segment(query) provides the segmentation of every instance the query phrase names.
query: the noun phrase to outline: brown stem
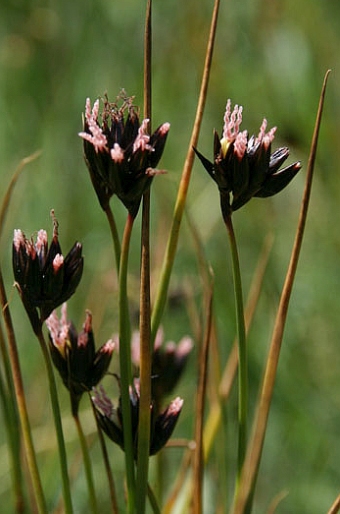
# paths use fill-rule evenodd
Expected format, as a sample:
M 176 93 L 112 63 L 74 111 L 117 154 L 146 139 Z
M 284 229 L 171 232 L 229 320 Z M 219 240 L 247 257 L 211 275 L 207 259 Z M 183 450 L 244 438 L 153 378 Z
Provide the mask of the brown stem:
M 196 402 L 195 440 L 196 446 L 194 454 L 193 471 L 193 503 L 192 514 L 202 514 L 203 510 L 203 476 L 204 464 L 203 441 L 204 410 L 206 393 L 208 366 L 208 354 L 209 350 L 212 320 L 212 312 L 213 286 L 211 286 L 207 307 L 208 311 L 206 331 L 200 354 L 199 363 L 200 361 L 198 388 Z

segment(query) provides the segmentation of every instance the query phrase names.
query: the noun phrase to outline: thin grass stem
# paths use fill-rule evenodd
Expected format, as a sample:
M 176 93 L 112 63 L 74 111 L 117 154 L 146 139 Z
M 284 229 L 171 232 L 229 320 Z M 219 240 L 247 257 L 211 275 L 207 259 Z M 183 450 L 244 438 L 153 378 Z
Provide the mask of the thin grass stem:
M 105 211 L 109 225 L 112 239 L 113 243 L 115 256 L 117 273 L 119 273 L 120 262 L 121 248 L 118 232 L 116 222 L 111 208 L 109 204 Z
M 22 463 L 20 453 L 20 436 L 18 422 L 18 415 L 16 409 L 16 400 L 13 406 L 2 374 L 2 370 L 0 368 L 0 397 L 3 410 L 3 417 L 7 439 L 9 444 L 9 456 L 13 490 L 15 503 L 14 512 L 17 514 L 22 514 L 25 510 L 25 502 L 23 490 L 22 469 L 21 470 Z M 3 335 L 1 329 L 1 339 Z
M 130 402 L 130 387 L 132 387 L 131 358 L 131 332 L 129 311 L 127 289 L 127 279 L 128 261 L 130 241 L 134 220 L 133 216 L 128 214 L 123 235 L 119 274 L 119 347 L 120 369 L 120 383 L 122 406 L 124 446 L 127 486 L 128 514 L 134 514 L 136 497 L 135 488 L 134 451 L 133 449 L 131 411 Z
M 149 484 L 147 486 L 147 491 L 148 497 L 152 511 L 155 514 L 161 514 L 161 511 L 159 507 L 154 493 Z
M 251 438 L 248 448 L 237 497 L 232 510 L 232 514 L 242 514 L 251 512 L 252 506 L 252 499 L 254 494 L 262 453 L 275 381 L 285 325 L 287 317 L 289 303 L 297 268 L 307 217 L 308 208 L 310 200 L 314 167 L 316 152 L 327 82 L 330 71 L 329 69 L 325 76 L 321 93 L 312 141 L 307 170 L 305 187 L 302 199 L 298 224 L 293 247 L 276 317 L 260 395 Z
M 140 337 L 140 391 L 138 437 L 137 462 L 136 503 L 138 514 L 144 514 L 146 506 L 146 499 L 148 488 L 149 454 L 151 421 L 150 417 L 151 393 L 151 347 L 150 342 L 151 324 L 150 317 L 151 311 L 150 288 L 150 190 L 143 195 L 141 246 L 141 270 L 140 293 L 140 321 L 139 325 Z M 152 1 L 147 1 L 144 43 L 144 117 L 149 120 L 149 132 L 151 133 L 151 46 L 152 41 L 151 34 L 151 13 Z
M 19 417 L 22 422 L 22 426 L 30 433 L 29 419 L 23 420 L 27 416 L 26 405 L 21 405 L 20 409 L 23 417 L 19 416 L 16 393 L 21 388 L 22 384 L 20 366 L 16 348 L 16 344 L 12 322 L 7 303 L 6 294 L 2 274 L 0 269 L 1 295 L 1 303 L 4 314 L 5 324 L 9 342 L 12 347 L 12 351 L 8 352 L 5 341 L 5 336 L 1 327 L 0 344 L 0 350 L 3 362 L 6 383 L 3 389 L 3 400 L 6 405 L 6 415 L 5 423 L 8 428 L 7 432 L 9 441 L 10 454 L 12 465 L 13 486 L 15 495 L 16 503 L 15 510 L 19 513 L 24 511 L 24 500 L 22 476 L 21 445 L 21 437 L 19 423 Z M 3 232 L 5 221 L 14 189 L 19 177 L 25 166 L 33 161 L 42 153 L 38 151 L 21 160 L 12 177 L 1 204 L 0 217 L 0 238 Z M 37 483 L 33 485 L 33 489 L 36 494 L 40 495 L 42 492 L 38 469 L 33 470 L 36 466 L 36 459 L 33 458 L 33 454 L 35 453 L 31 436 L 29 434 L 24 441 L 27 456 L 30 452 L 33 459 L 28 459 L 28 464 L 29 472 L 36 476 Z M 11 366 L 17 368 L 16 373 L 17 377 L 16 384 L 14 382 Z M 24 404 L 25 404 L 24 392 L 22 388 L 20 395 Z M 42 509 L 45 502 L 43 497 L 40 503 Z M 31 450 L 27 447 L 32 445 Z
M 238 346 L 236 337 L 223 372 L 219 387 L 219 401 L 212 405 L 205 425 L 204 436 L 204 440 L 205 460 L 207 461 L 211 451 L 217 430 L 221 423 L 222 419 L 222 411 L 221 402 L 227 402 L 237 373 L 238 365 Z M 264 275 L 267 268 L 268 261 L 273 242 L 273 238 L 270 234 L 266 239 L 255 270 L 249 292 L 245 309 L 245 327 L 247 335 L 252 322 L 261 291 Z
M 89 508 L 93 514 L 97 514 L 99 513 L 94 484 L 93 476 L 92 467 L 87 444 L 83 429 L 78 414 L 74 414 L 74 419 L 76 426 L 81 446 L 83 458 L 85 473 L 88 488 L 89 498 Z
M 58 445 L 59 458 L 61 473 L 64 507 L 65 514 L 72 514 L 73 511 L 69 476 L 68 474 L 67 457 L 60 410 L 55 378 L 51 359 L 49 351 L 43 335 L 42 328 L 36 333 L 43 355 L 47 372 L 51 403 L 55 427 Z
M 108 454 L 102 430 L 100 426 L 95 412 L 95 408 L 92 401 L 91 402 L 92 408 L 95 420 L 101 448 L 106 473 L 108 480 L 110 495 L 111 505 L 113 514 L 119 514 L 117 499 L 116 490 L 112 472 L 110 465 Z
M 18 411 L 20 421 L 27 464 L 28 469 L 32 483 L 33 490 L 37 508 L 39 514 L 47 514 L 47 507 L 41 482 L 31 431 L 26 402 L 17 346 L 12 320 L 8 306 L 6 294 L 3 279 L 1 267 L 0 268 L 0 297 L 7 337 L 9 344 L 9 356 L 11 367 Z
M 149 192 L 144 195 L 143 202 L 142 243 L 141 277 L 140 294 L 140 388 L 139 411 L 138 442 L 137 473 L 136 493 L 138 514 L 144 514 L 146 501 L 149 461 L 150 433 L 150 416 L 151 394 L 151 363 L 150 340 L 150 275 L 149 252 L 149 218 L 150 196 Z
M 151 342 L 155 340 L 156 334 L 159 327 L 165 306 L 170 279 L 177 248 L 179 233 L 188 191 L 194 159 L 194 152 L 193 148 L 197 146 L 198 139 L 205 105 L 209 80 L 219 10 L 220 0 L 215 0 L 212 16 L 201 85 L 195 119 L 191 137 L 187 154 L 183 169 L 175 206 L 169 238 L 168 240 L 160 278 L 152 314 L 151 323 Z
M 337 514 L 340 510 L 340 493 L 338 496 L 327 513 L 328 514 Z
M 32 154 L 21 160 L 12 177 L 3 199 L 0 212 L 0 234 L 2 234 L 6 216 L 7 216 L 10 200 L 11 200 L 14 188 L 17 182 L 19 177 L 27 164 L 31 163 L 41 155 L 41 151 L 37 151 Z
M 246 451 L 247 441 L 248 393 L 248 373 L 247 350 L 243 300 L 242 285 L 237 245 L 231 216 L 225 218 L 225 222 L 229 237 L 232 261 L 236 315 L 238 350 L 238 457 L 237 476 L 236 491 L 238 486 Z
M 194 454 L 193 469 L 193 483 L 192 514 L 203 514 L 203 484 L 204 462 L 203 434 L 204 416 L 207 383 L 208 365 L 208 357 L 209 353 L 212 317 L 213 284 L 211 284 L 207 306 L 207 322 L 203 344 L 200 353 L 199 361 L 200 363 L 198 376 L 199 375 L 196 405 L 195 436 L 195 440 L 196 446 Z
M 5 415 L 4 416 L 4 422 L 9 444 L 9 453 L 11 464 L 11 471 L 15 501 L 15 512 L 20 513 L 24 511 L 24 503 L 23 481 L 21 451 L 21 437 L 19 423 L 19 418 L 14 386 L 10 362 L 5 340 L 5 335 L 1 324 L 0 329 L 0 351 L 2 359 L 4 371 L 4 377 L 0 376 L 1 382 L 1 398 Z

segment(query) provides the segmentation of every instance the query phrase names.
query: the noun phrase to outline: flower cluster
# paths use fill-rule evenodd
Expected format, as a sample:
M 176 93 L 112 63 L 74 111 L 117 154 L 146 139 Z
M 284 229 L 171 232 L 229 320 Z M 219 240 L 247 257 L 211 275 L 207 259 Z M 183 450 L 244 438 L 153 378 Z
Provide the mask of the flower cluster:
M 289 156 L 289 149 L 285 147 L 280 148 L 271 155 L 271 144 L 274 138 L 276 126 L 267 132 L 267 122 L 264 118 L 257 138 L 253 135 L 249 138 L 247 130 L 239 131 L 242 120 L 242 106 L 236 105 L 231 112 L 231 103 L 228 99 L 225 113 L 223 133 L 221 140 L 214 130 L 214 159 L 212 163 L 195 149 L 197 155 L 205 168 L 216 183 L 219 188 L 222 212 L 224 219 L 228 218 L 232 212 L 240 208 L 253 197 L 266 197 L 274 195 L 284 189 L 301 168 L 301 164 L 296 162 L 282 169 L 278 169 Z
M 157 333 L 151 360 L 151 403 L 150 407 L 151 417 L 150 455 L 154 455 L 166 444 L 174 429 L 182 408 L 183 400 L 177 397 L 163 410 L 162 406 L 164 397 L 172 392 L 181 377 L 191 351 L 193 347 L 193 342 L 189 337 L 185 337 L 176 345 L 173 341 L 163 344 L 164 330 L 160 329 Z M 121 398 L 119 398 L 118 407 L 114 407 L 111 401 L 106 394 L 103 387 L 94 390 L 93 403 L 95 405 L 98 422 L 107 435 L 124 450 L 123 425 Z M 132 429 L 135 457 L 136 459 L 138 444 L 138 430 L 140 387 L 139 380 L 136 376 L 129 393 L 131 409 Z M 140 339 L 139 332 L 135 331 L 131 343 L 131 355 L 136 374 L 139 372 L 140 360 Z M 117 339 L 116 344 L 119 351 L 119 343 Z
M 191 338 L 186 336 L 181 339 L 178 344 L 172 341 L 164 342 L 164 333 L 162 329 L 159 329 L 156 336 L 154 346 L 151 357 L 152 394 L 153 400 L 156 406 L 160 405 L 164 397 L 170 394 L 176 386 L 182 375 L 193 347 L 193 342 Z M 140 343 L 139 332 L 136 331 L 133 335 L 131 344 L 132 362 L 138 372 L 140 364 Z
M 124 449 L 123 420 L 121 402 L 121 397 L 119 400 L 118 407 L 115 408 L 102 386 L 94 390 L 93 403 L 95 407 L 97 419 L 101 427 L 111 440 Z M 177 397 L 170 403 L 166 409 L 159 413 L 154 407 L 153 402 L 150 407 L 151 413 L 151 421 L 150 444 L 149 455 L 154 455 L 167 443 L 175 427 L 183 405 L 183 400 Z M 139 385 L 139 381 L 135 378 L 133 387 L 130 388 L 130 399 L 132 426 L 132 432 L 134 447 L 134 457 L 137 458 L 138 442 L 139 402 L 140 394 Z
M 86 100 L 84 131 L 78 134 L 84 139 L 84 155 L 93 185 L 102 208 L 106 210 L 112 195 L 116 194 L 134 218 L 137 214 L 142 196 L 150 186 L 153 176 L 159 172 L 155 169 L 161 157 L 170 126 L 168 122 L 163 124 L 150 136 L 148 132 L 149 119 L 144 119 L 140 124 L 138 112 L 133 104 L 133 98 L 128 97 L 122 92 L 123 103 L 119 107 L 117 103 L 110 103 L 104 97 L 104 107 L 101 115 L 102 123 L 99 122 L 99 100 L 95 101 L 92 109 L 90 99 Z
M 62 253 L 58 238 L 58 224 L 54 217 L 54 212 L 52 211 L 54 226 L 52 242 L 48 247 L 47 232 L 39 229 L 35 243 L 32 239 L 27 239 L 21 230 L 14 230 L 13 249 L 12 259 L 15 283 L 35 333 L 40 330 L 43 322 L 50 315 L 53 310 L 66 301 L 73 295 L 81 279 L 83 268 L 82 246 L 77 241 L 65 258 Z
M 77 414 L 80 400 L 84 392 L 88 392 L 99 383 L 108 370 L 114 348 L 114 342 L 110 340 L 96 351 L 94 337 L 92 327 L 92 314 L 87 310 L 85 320 L 82 331 L 78 334 L 72 322 L 68 321 L 67 316 L 67 306 L 65 302 L 62 306 L 60 320 L 54 310 L 46 321 L 49 332 L 50 351 L 53 362 L 59 372 L 64 384 L 70 392 L 72 411 L 73 415 Z

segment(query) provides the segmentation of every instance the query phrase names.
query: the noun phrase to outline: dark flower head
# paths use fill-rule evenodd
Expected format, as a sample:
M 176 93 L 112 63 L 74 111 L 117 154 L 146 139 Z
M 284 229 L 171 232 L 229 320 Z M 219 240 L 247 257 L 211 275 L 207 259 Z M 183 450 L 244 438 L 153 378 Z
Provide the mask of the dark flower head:
M 33 328 L 35 332 L 39 331 L 44 320 L 50 315 L 53 310 L 71 297 L 74 293 L 81 279 L 83 268 L 82 245 L 76 242 L 67 256 L 63 257 L 58 238 L 58 224 L 54 217 L 54 212 L 52 211 L 54 225 L 53 238 L 50 246 L 48 246 L 47 233 L 43 230 L 39 230 L 35 243 L 32 239 L 27 239 L 21 230 L 14 230 L 13 249 L 13 268 L 16 285 Z
M 114 342 L 110 340 L 96 351 L 94 337 L 92 329 L 92 314 L 87 310 L 85 320 L 82 331 L 78 334 L 73 324 L 67 318 L 67 306 L 65 302 L 61 309 L 61 318 L 59 319 L 55 310 L 47 319 L 46 322 L 49 332 L 50 351 L 53 362 L 59 372 L 64 384 L 70 393 L 73 414 L 77 414 L 79 402 L 84 392 L 88 392 L 99 383 L 108 370 L 114 348 Z
M 164 342 L 164 333 L 162 329 L 159 329 L 156 336 L 151 358 L 152 390 L 152 395 L 156 407 L 160 405 L 164 397 L 171 393 L 176 386 L 182 375 L 193 347 L 193 340 L 189 337 L 183 337 L 177 344 L 172 341 Z M 140 343 L 139 332 L 136 331 L 133 335 L 131 346 L 132 356 L 132 361 L 136 369 L 139 370 L 140 364 Z
M 102 386 L 94 390 L 93 403 L 95 407 L 98 421 L 101 427 L 111 440 L 117 444 L 124 450 L 123 420 L 121 406 L 121 399 L 120 397 L 118 407 L 114 407 L 111 401 L 106 394 Z M 165 445 L 171 436 L 176 424 L 183 405 L 183 400 L 177 397 L 167 408 L 160 413 L 156 413 L 153 403 L 150 405 L 151 415 L 150 449 L 148 454 L 155 455 Z M 134 446 L 134 457 L 137 458 L 138 442 L 139 402 L 140 395 L 139 390 L 139 381 L 135 379 L 134 384 L 134 388 L 130 388 L 130 403 L 131 409 L 132 431 Z
M 224 218 L 229 217 L 232 212 L 240 208 L 253 197 L 265 197 L 274 195 L 284 189 L 301 168 L 301 164 L 296 162 L 282 169 L 278 169 L 289 156 L 289 148 L 283 147 L 271 154 L 271 144 L 274 138 L 276 126 L 267 132 L 267 122 L 264 118 L 257 138 L 253 135 L 249 139 L 247 130 L 239 131 L 242 120 L 242 106 L 236 105 L 231 113 L 231 103 L 228 99 L 225 113 L 223 134 L 221 139 L 214 131 L 214 162 L 212 163 L 195 149 L 197 155 L 205 168 L 217 184 L 220 193 L 221 207 Z
M 164 123 L 150 136 L 148 132 L 149 119 L 144 119 L 140 124 L 138 112 L 132 102 L 134 98 L 129 98 L 122 92 L 123 103 L 120 107 L 115 103 L 109 103 L 105 97 L 103 111 L 101 115 L 102 123 L 99 122 L 99 100 L 96 100 L 92 109 L 90 99 L 86 100 L 84 131 L 78 134 L 84 139 L 84 155 L 93 185 L 102 208 L 106 210 L 112 195 L 116 194 L 134 218 L 137 214 L 143 193 L 150 187 L 153 176 L 160 172 L 155 169 L 161 157 L 170 127 L 169 123 Z

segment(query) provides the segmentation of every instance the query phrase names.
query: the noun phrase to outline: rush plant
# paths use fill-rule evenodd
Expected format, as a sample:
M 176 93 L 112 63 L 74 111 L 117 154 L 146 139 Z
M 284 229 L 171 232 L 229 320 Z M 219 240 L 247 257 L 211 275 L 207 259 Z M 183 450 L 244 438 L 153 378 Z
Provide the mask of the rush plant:
M 240 209 L 246 212 L 249 202 L 263 201 L 288 187 L 303 165 L 290 156 L 290 148 L 275 146 L 276 127 L 269 129 L 265 118 L 255 136 L 241 128 L 243 108 L 227 100 L 221 135 L 214 130 L 211 156 L 204 157 L 199 137 L 207 95 L 220 3 L 214 2 L 196 114 L 184 164 L 160 270 L 156 279 L 151 269 L 150 254 L 151 220 L 150 198 L 155 180 L 162 180 L 171 120 L 157 120 L 153 130 L 152 93 L 152 48 L 151 25 L 152 1 L 147 0 L 144 40 L 144 107 L 139 108 L 123 88 L 113 99 L 106 93 L 94 100 L 85 99 L 85 110 L 79 132 L 85 162 L 99 205 L 107 219 L 115 260 L 112 272 L 112 292 L 118 302 L 110 307 L 113 320 L 118 320 L 108 341 L 98 348 L 95 343 L 95 320 L 87 309 L 82 329 L 78 332 L 67 313 L 67 305 L 77 301 L 78 287 L 87 269 L 82 244 L 76 241 L 67 254 L 62 253 L 56 213 L 51 209 L 52 239 L 45 228 L 31 227 L 23 220 L 24 229 L 14 229 L 12 256 L 14 283 L 44 358 L 57 439 L 61 481 L 55 481 L 55 498 L 62 483 L 62 506 L 46 495 L 43 485 L 43 468 L 37 456 L 20 362 L 25 359 L 25 349 L 18 345 L 3 277 L 0 272 L 0 292 L 2 309 L 0 385 L 13 479 L 14 500 L 9 512 L 47 514 L 80 512 L 73 490 L 74 479 L 68 462 L 76 460 L 66 445 L 59 396 L 66 391 L 70 401 L 70 412 L 76 426 L 86 479 L 88 512 L 143 514 L 147 512 L 204 514 L 204 483 L 207 467 L 223 418 L 223 409 L 228 403 L 238 414 L 228 434 L 237 449 L 236 463 L 219 447 L 220 480 L 231 477 L 233 491 L 225 505 L 214 500 L 215 513 L 246 514 L 252 513 L 268 420 L 289 304 L 305 227 L 328 72 L 324 79 L 311 147 L 295 240 L 277 311 L 269 352 L 264 367 L 255 414 L 249 405 L 249 364 L 247 334 L 260 293 L 264 271 L 259 268 L 254 277 L 255 291 L 245 309 L 239 251 L 233 221 Z M 198 266 L 197 279 L 203 284 L 197 325 L 190 337 L 183 335 L 179 343 L 165 342 L 162 325 L 192 173 L 195 156 L 206 171 L 207 185 L 211 178 L 217 186 L 216 197 L 220 204 L 222 238 L 225 226 L 231 254 L 231 266 L 213 272 L 207 262 L 195 221 L 188 216 L 188 225 L 196 245 Z M 235 291 L 230 293 L 234 303 L 236 331 L 226 326 L 235 344 L 227 361 L 216 331 L 214 281 L 228 281 L 231 275 Z M 141 228 L 138 317 L 132 317 L 129 276 L 131 244 L 138 220 Z M 107 498 L 98 498 L 90 446 L 99 440 L 108 483 Z M 166 454 L 170 447 L 180 448 L 181 460 L 164 497 L 162 480 L 167 466 Z M 21 168 L 14 176 L 4 197 L 0 221 L 1 231 Z M 80 407 L 87 400 L 97 432 L 88 436 Z M 176 429 L 184 416 L 193 420 L 191 437 L 176 439 Z M 180 391 L 189 364 L 194 368 L 192 398 Z M 124 463 L 117 478 L 112 468 L 111 455 L 122 454 Z M 121 207 L 127 217 L 123 228 L 117 220 L 116 212 Z M 219 362 L 220 372 L 215 376 L 209 363 L 212 358 Z M 154 459 L 157 471 L 150 480 L 150 459 Z M 239 393 L 234 397 L 229 394 L 235 378 Z M 338 498 L 329 512 L 337 512 L 340 502 Z M 113 369 L 112 360 L 117 355 L 118 369 Z M 208 400 L 214 408 L 205 416 Z M 60 225 L 68 223 L 60 217 Z

